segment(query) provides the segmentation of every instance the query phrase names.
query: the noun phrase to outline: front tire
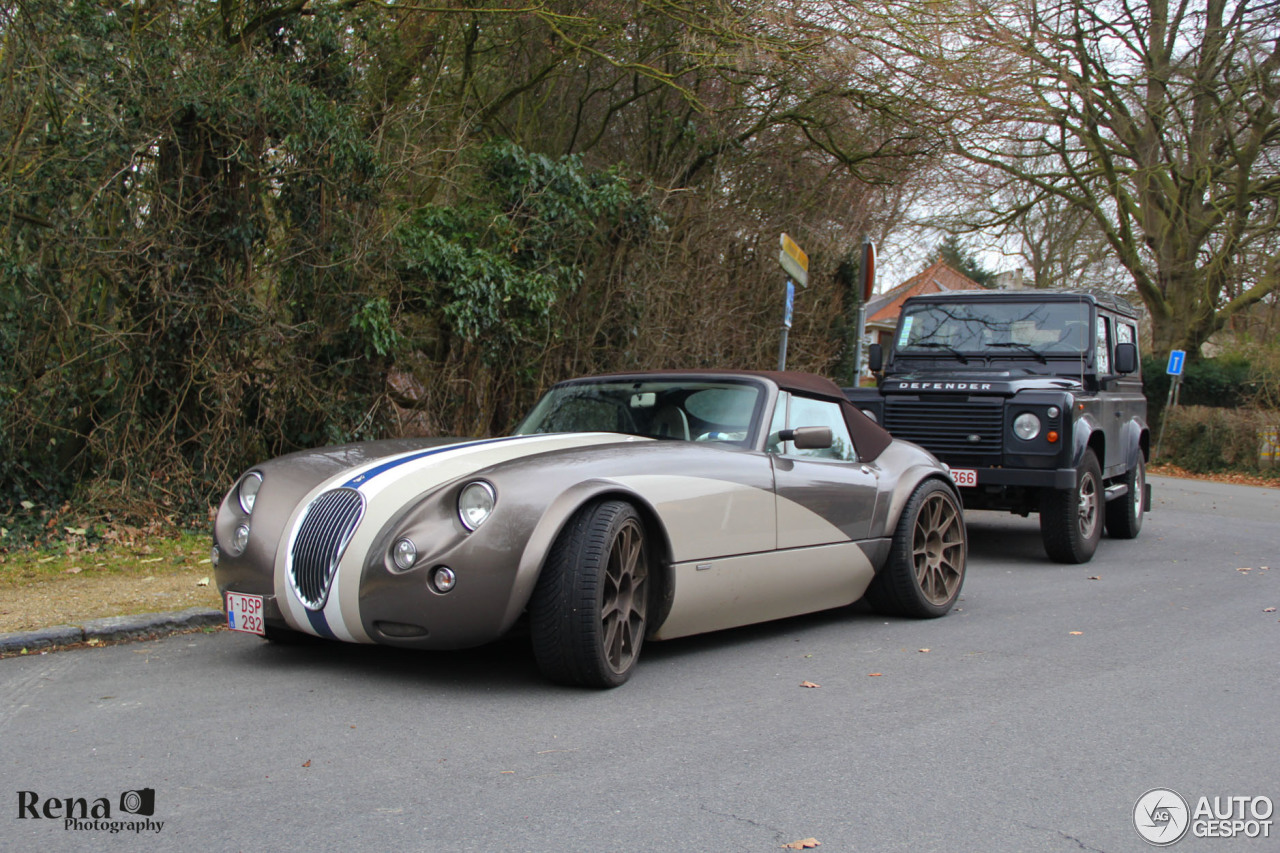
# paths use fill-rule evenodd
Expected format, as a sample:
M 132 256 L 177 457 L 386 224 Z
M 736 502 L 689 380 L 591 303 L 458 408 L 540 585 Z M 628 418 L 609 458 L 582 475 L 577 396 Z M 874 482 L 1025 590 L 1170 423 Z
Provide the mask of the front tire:
M 939 480 L 927 480 L 918 486 L 907 502 L 896 526 L 888 562 L 875 577 L 866 594 L 866 600 L 878 613 L 918 618 L 935 618 L 945 615 L 957 600 L 964 581 L 967 561 L 967 534 L 961 506 L 953 491 Z
M 1139 452 L 1135 467 L 1127 473 L 1123 481 L 1129 490 L 1127 494 L 1106 504 L 1106 530 L 1109 536 L 1118 539 L 1133 539 L 1138 536 L 1142 527 L 1144 515 L 1145 469 L 1143 456 Z
M 642 520 L 633 506 L 621 500 L 608 500 L 585 506 L 571 520 L 555 541 L 532 595 L 529 606 L 532 646 L 539 668 L 548 679 L 564 684 L 609 688 L 626 683 L 636 665 L 646 630 L 650 592 L 651 556 Z
M 1092 560 L 1103 531 L 1104 499 L 1100 465 L 1094 452 L 1086 449 L 1076 473 L 1076 487 L 1069 490 L 1048 490 L 1043 494 L 1040 515 L 1040 523 L 1043 544 L 1050 559 L 1056 562 L 1071 564 L 1080 564 Z

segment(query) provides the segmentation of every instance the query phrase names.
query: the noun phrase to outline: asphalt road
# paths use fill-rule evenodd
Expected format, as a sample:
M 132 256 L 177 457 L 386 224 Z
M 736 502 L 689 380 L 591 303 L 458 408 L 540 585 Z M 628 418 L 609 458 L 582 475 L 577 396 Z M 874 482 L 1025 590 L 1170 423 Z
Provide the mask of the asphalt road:
M 1131 820 L 1135 801 L 1150 788 L 1169 787 L 1187 798 L 1265 795 L 1280 802 L 1280 612 L 1265 612 L 1280 605 L 1280 490 L 1154 478 L 1156 508 L 1136 542 L 1104 541 L 1093 563 L 1067 568 L 1043 560 L 1036 521 L 985 513 L 971 516 L 971 570 L 959 609 L 940 621 L 885 620 L 860 607 L 649 647 L 632 682 L 610 693 L 567 689 L 543 684 L 520 640 L 463 653 L 415 654 L 366 647 L 274 647 L 247 635 L 222 633 L 0 660 L 0 756 L 10 805 L 0 817 L 0 850 L 768 851 L 813 836 L 825 851 L 1147 851 Z M 104 798 L 114 820 L 147 821 L 118 809 L 122 792 L 154 788 L 154 814 L 142 833 L 67 828 L 62 818 L 23 817 L 23 802 Z M 1280 850 L 1279 814 L 1269 839 L 1183 838 L 1180 851 Z

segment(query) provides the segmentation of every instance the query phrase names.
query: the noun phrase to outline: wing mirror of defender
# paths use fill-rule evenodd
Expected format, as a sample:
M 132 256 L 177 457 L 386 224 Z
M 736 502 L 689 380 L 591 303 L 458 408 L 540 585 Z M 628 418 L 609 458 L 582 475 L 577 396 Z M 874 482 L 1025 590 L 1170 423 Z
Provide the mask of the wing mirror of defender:
M 1115 352 L 1115 367 L 1118 374 L 1131 374 L 1137 370 L 1137 346 L 1131 342 L 1116 343 Z
M 868 367 L 874 373 L 879 373 L 883 368 L 883 348 L 881 344 L 877 343 L 873 343 L 868 346 Z

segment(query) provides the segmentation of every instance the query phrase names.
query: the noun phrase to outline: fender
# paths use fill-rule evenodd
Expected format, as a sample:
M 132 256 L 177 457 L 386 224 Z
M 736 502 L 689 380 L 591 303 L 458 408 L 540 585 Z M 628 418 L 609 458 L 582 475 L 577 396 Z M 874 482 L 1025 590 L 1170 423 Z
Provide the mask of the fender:
M 1102 426 L 1093 414 L 1087 412 L 1075 421 L 1073 428 L 1073 443 L 1070 467 L 1078 468 L 1082 461 L 1084 453 L 1089 447 L 1092 436 L 1096 433 L 1101 434 Z M 1099 463 L 1103 464 L 1106 460 L 1100 456 Z
M 502 621 L 502 631 L 508 631 L 527 606 L 545 561 L 557 537 L 576 512 L 591 501 L 606 497 L 623 499 L 635 505 L 645 519 L 647 529 L 656 536 L 653 546 L 662 577 L 664 600 L 658 603 L 657 618 L 650 620 L 650 631 L 655 630 L 665 618 L 670 608 L 673 591 L 670 556 L 672 549 L 668 534 L 660 522 L 657 511 L 647 499 L 617 482 L 605 479 L 594 479 L 575 484 L 551 500 L 529 537 L 519 560 L 508 606 Z

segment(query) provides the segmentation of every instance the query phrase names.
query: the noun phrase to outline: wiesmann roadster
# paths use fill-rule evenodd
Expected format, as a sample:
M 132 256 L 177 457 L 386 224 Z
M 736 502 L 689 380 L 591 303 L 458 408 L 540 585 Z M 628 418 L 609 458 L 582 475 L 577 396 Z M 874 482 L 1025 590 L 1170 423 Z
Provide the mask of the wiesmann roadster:
M 880 612 L 916 617 L 942 617 L 955 603 L 965 576 L 967 541 L 959 495 L 946 467 L 916 445 L 895 440 L 850 404 L 833 382 L 810 374 L 701 371 L 640 373 L 577 379 L 552 387 L 511 437 L 380 441 L 294 453 L 253 467 L 229 490 L 216 515 L 213 556 L 230 628 L 284 641 L 305 636 L 424 649 L 468 648 L 500 637 L 526 613 L 535 657 L 545 675 L 558 682 L 611 688 L 629 679 L 645 640 L 662 640 L 844 606 L 864 597 Z

